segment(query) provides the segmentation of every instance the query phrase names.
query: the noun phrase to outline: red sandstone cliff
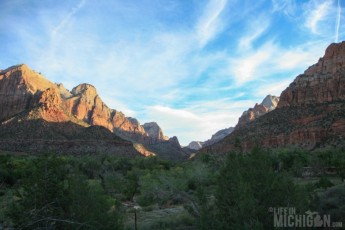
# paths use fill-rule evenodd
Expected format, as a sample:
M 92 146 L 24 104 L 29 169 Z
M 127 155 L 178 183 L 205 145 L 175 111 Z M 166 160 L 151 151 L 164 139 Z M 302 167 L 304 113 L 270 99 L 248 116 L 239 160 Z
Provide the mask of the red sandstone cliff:
M 24 118 L 18 120 L 30 120 L 41 119 L 46 122 L 65 123 L 73 123 L 84 127 L 93 126 L 100 126 L 104 127 L 113 133 L 127 140 L 144 144 L 144 145 L 154 143 L 156 144 L 168 142 L 167 145 L 175 145 L 175 142 L 169 140 L 163 134 L 158 124 L 156 128 L 145 131 L 144 127 L 135 119 L 126 117 L 122 112 L 108 108 L 99 96 L 94 86 L 87 84 L 81 84 L 73 88 L 71 92 L 64 88 L 62 84 L 55 84 L 46 79 L 40 74 L 32 70 L 25 65 L 16 65 L 0 72 L 0 121 L 8 127 L 9 121 L 14 122 L 15 118 L 26 114 Z M 144 146 L 138 145 L 133 145 L 140 151 L 145 155 L 152 154 Z
M 246 112 L 244 117 L 240 118 L 241 125 L 233 132 L 222 141 L 203 150 L 203 151 L 215 153 L 224 153 L 233 150 L 240 143 L 242 149 L 249 150 L 256 145 L 271 148 L 293 146 L 299 146 L 308 149 L 312 149 L 330 145 L 334 146 L 343 145 L 345 141 L 345 42 L 335 44 L 331 44 L 326 50 L 324 57 L 320 58 L 318 62 L 310 67 L 302 74 L 296 77 L 289 87 L 281 93 L 279 102 L 276 109 L 271 112 L 257 104 L 248 115 Z M 258 113 L 264 113 L 260 116 L 255 116 L 255 111 Z
M 282 92 L 278 106 L 278 108 L 286 106 L 297 106 L 329 102 L 341 100 L 345 100 L 345 79 L 344 75 L 345 69 L 345 42 L 337 44 L 332 44 L 326 49 L 324 57 L 320 58 L 318 62 L 310 67 L 302 74 L 297 77 L 290 85 L 287 89 Z

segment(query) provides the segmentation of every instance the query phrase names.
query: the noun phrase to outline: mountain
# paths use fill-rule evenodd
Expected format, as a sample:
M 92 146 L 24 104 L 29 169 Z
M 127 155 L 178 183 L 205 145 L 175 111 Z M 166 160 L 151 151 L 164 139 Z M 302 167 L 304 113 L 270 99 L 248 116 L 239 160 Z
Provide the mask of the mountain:
M 203 147 L 203 143 L 205 142 L 197 141 L 193 141 L 189 143 L 187 147 L 188 149 L 193 150 L 198 150 L 202 148 Z
M 185 148 L 187 148 L 191 150 L 199 150 L 206 147 L 214 144 L 220 141 L 234 131 L 234 129 L 243 126 L 248 123 L 265 114 L 275 109 L 276 108 L 279 101 L 279 97 L 274 96 L 270 95 L 267 95 L 264 99 L 261 104 L 257 104 L 252 108 L 248 109 L 248 110 L 243 112 L 242 116 L 239 119 L 238 123 L 235 128 L 234 127 L 231 127 L 217 131 L 216 133 L 212 135 L 211 139 L 207 140 L 203 142 L 197 141 L 193 141 Z
M 271 111 L 267 111 L 259 106 L 255 106 L 258 111 L 267 112 L 259 116 L 254 116 L 261 113 L 253 111 L 250 116 L 244 115 L 248 118 L 256 118 L 249 122 L 245 122 L 252 119 L 240 118 L 241 124 L 231 134 L 221 141 L 202 150 L 203 151 L 213 153 L 224 153 L 239 147 L 245 150 L 249 150 L 256 145 L 272 148 L 293 146 L 297 146 L 308 149 L 313 149 L 323 147 L 330 145 L 336 147 L 344 144 L 345 130 L 345 42 L 336 44 L 332 44 L 326 49 L 325 54 L 318 62 L 307 69 L 304 73 L 297 76 L 295 80 L 281 93 L 277 108 Z
M 216 133 L 212 135 L 211 139 L 207 140 L 204 142 L 203 143 L 203 147 L 205 147 L 213 144 L 221 140 L 231 133 L 234 129 L 234 127 L 228 127 L 230 128 L 223 129 L 216 132 Z
M 252 121 L 273 110 L 276 108 L 279 101 L 279 97 L 274 96 L 270 95 L 267 95 L 264 99 L 261 104 L 255 104 L 255 106 L 254 107 L 247 110 L 248 111 L 243 112 L 242 116 L 240 117 L 238 122 L 237 127 L 243 126 Z
M 163 133 L 162 129 L 160 128 L 156 122 L 149 122 L 151 123 L 146 123 L 142 125 L 142 126 L 144 130 L 148 136 L 149 138 L 149 142 L 152 143 L 156 143 L 158 140 L 158 142 L 162 140 L 166 141 L 169 140 L 169 137 L 165 136 Z
M 126 117 L 122 112 L 109 108 L 102 100 L 98 94 L 96 88 L 89 84 L 80 84 L 69 91 L 61 84 L 54 84 L 38 73 L 32 70 L 27 65 L 23 64 L 11 67 L 0 72 L 0 119 L 1 123 L 0 128 L 0 137 L 5 138 L 9 144 L 18 138 L 13 127 L 23 134 L 20 138 L 34 141 L 44 139 L 49 136 L 51 140 L 65 140 L 78 139 L 85 132 L 90 132 L 94 126 L 103 127 L 101 132 L 95 132 L 93 137 L 96 144 L 98 139 L 100 143 L 104 140 L 108 141 L 112 139 L 119 141 L 120 140 L 128 147 L 128 143 L 132 143 L 133 152 L 139 152 L 144 155 L 160 155 L 147 149 L 150 144 L 164 144 L 168 146 L 178 147 L 175 140 L 170 140 L 164 136 L 162 130 L 156 123 L 149 128 L 150 125 L 146 125 L 147 130 L 134 118 Z M 179 158 L 183 158 L 185 154 L 180 147 L 174 153 L 178 155 L 165 156 L 172 159 Z M 11 149 L 8 144 L 3 144 L 1 147 L 5 145 L 7 149 Z M 30 138 L 31 133 L 36 137 Z M 36 130 L 41 134 L 38 137 Z M 21 151 L 17 145 L 16 150 Z M 5 130 L 12 130 L 13 132 L 8 132 Z M 1 142 L 6 142 L 3 138 Z M 64 129 L 59 128 L 61 125 Z
M 213 134 L 211 138 L 207 140 L 202 142 L 200 141 L 192 141 L 189 145 L 184 148 L 186 148 L 193 151 L 196 151 L 204 147 L 206 147 L 215 143 L 221 140 L 231 133 L 234 129 L 233 127 L 230 127 L 228 128 L 217 131 L 215 134 Z

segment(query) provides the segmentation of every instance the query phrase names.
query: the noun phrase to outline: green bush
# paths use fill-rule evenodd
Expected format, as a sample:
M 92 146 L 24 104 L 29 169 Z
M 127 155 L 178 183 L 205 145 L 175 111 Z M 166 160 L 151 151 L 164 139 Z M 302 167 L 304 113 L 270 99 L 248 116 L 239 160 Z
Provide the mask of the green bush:
M 47 229 L 74 229 L 78 228 L 87 229 L 110 229 L 122 227 L 121 219 L 118 212 L 118 204 L 113 200 L 108 198 L 99 184 L 90 184 L 85 176 L 82 175 L 72 162 L 67 159 L 51 156 L 45 156 L 33 160 L 34 167 L 31 169 L 32 173 L 28 177 L 24 178 L 20 187 L 18 187 L 18 192 L 16 197 L 14 197 L 13 202 L 7 213 L 8 217 L 13 221 L 13 227 L 21 229 L 36 229 L 40 228 Z
M 331 187 L 335 185 L 326 177 L 324 176 L 323 175 L 315 185 L 316 188 L 319 188 L 328 189 L 326 188 Z
M 257 151 L 247 155 L 233 153 L 229 154 L 228 158 L 225 165 L 220 171 L 217 184 L 218 188 L 216 195 L 216 213 L 218 228 L 223 229 L 261 229 L 272 228 L 273 224 L 273 218 L 267 211 L 269 207 L 294 207 L 302 211 L 309 206 L 309 199 L 306 195 L 303 188 L 298 187 L 294 184 L 291 176 L 286 173 L 277 173 L 274 169 L 272 160 L 266 152 L 255 150 Z
M 324 192 L 320 194 L 314 202 L 317 211 L 322 215 L 330 215 L 332 223 L 333 222 L 342 222 L 344 226 L 345 220 L 345 185 L 341 184 L 330 188 Z

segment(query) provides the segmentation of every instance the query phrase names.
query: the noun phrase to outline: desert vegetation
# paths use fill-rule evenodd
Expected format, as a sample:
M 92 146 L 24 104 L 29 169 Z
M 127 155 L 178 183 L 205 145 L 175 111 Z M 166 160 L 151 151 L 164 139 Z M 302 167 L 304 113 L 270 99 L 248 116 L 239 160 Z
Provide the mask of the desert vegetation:
M 162 160 L 156 157 L 147 157 L 129 158 L 102 154 L 79 157 L 67 155 L 50 154 L 33 156 L 29 155 L 18 156 L 5 154 L 0 155 L 0 228 L 29 229 L 135 229 L 135 224 L 140 229 L 270 229 L 274 227 L 272 213 L 268 212 L 269 207 L 295 207 L 298 213 L 303 213 L 309 210 L 331 215 L 333 221 L 345 221 L 345 187 L 343 183 L 345 170 L 345 151 L 341 149 L 327 149 L 311 152 L 295 149 L 265 150 L 257 148 L 246 154 L 240 150 L 221 156 L 199 154 L 194 159 L 179 163 Z

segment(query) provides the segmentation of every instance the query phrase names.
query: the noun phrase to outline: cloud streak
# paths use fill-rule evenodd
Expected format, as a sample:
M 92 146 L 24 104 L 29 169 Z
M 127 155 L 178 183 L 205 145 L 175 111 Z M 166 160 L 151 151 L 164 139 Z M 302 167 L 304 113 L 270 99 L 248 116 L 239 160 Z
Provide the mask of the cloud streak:
M 310 29 L 312 33 L 316 34 L 319 33 L 319 23 L 323 21 L 328 15 L 331 9 L 332 5 L 332 1 L 328 0 L 324 1 L 311 2 L 313 3 L 307 6 L 312 8 L 311 9 L 308 13 L 310 13 L 309 14 L 306 19 L 305 26 Z
M 227 3 L 227 0 L 212 0 L 208 2 L 208 3 L 204 10 L 204 11 L 198 22 L 196 26 L 196 31 L 200 46 L 202 47 L 204 46 L 216 36 L 216 34 L 220 32 L 222 28 L 223 24 L 220 18 L 221 14 L 225 7 Z
M 279 94 L 296 76 L 322 56 L 327 44 L 335 40 L 341 40 L 343 33 L 339 24 L 342 18 L 334 1 L 311 1 L 304 3 L 292 0 L 276 1 L 227 0 L 173 1 L 173 5 L 155 4 L 148 0 L 123 2 L 119 0 L 96 2 L 83 0 L 75 2 L 74 8 L 66 1 L 57 3 L 52 0 L 47 0 L 44 4 L 39 1 L 34 5 L 25 0 L 0 1 L 0 62 L 2 69 L 19 62 L 25 62 L 54 82 L 61 82 L 70 89 L 80 83 L 85 82 L 95 85 L 100 95 L 109 107 L 125 112 L 126 115 L 138 118 L 141 123 L 156 121 L 169 136 L 177 135 L 183 145 L 193 140 L 207 140 L 216 131 L 236 124 L 242 112 L 262 100 L 265 94 Z
M 296 4 L 295 0 L 272 0 L 273 10 L 273 12 L 282 12 L 286 15 L 290 17 L 291 17 L 295 14 L 296 10 Z
M 239 50 L 245 50 L 252 49 L 253 43 L 256 39 L 260 38 L 268 28 L 269 26 L 269 21 L 267 18 L 259 17 L 259 19 L 253 20 L 248 30 L 248 34 L 240 39 L 239 44 Z
M 62 31 L 71 20 L 76 13 L 85 5 L 85 0 L 81 0 L 78 5 L 71 10 L 60 22 L 51 32 L 52 40 L 55 40 L 62 32 Z

